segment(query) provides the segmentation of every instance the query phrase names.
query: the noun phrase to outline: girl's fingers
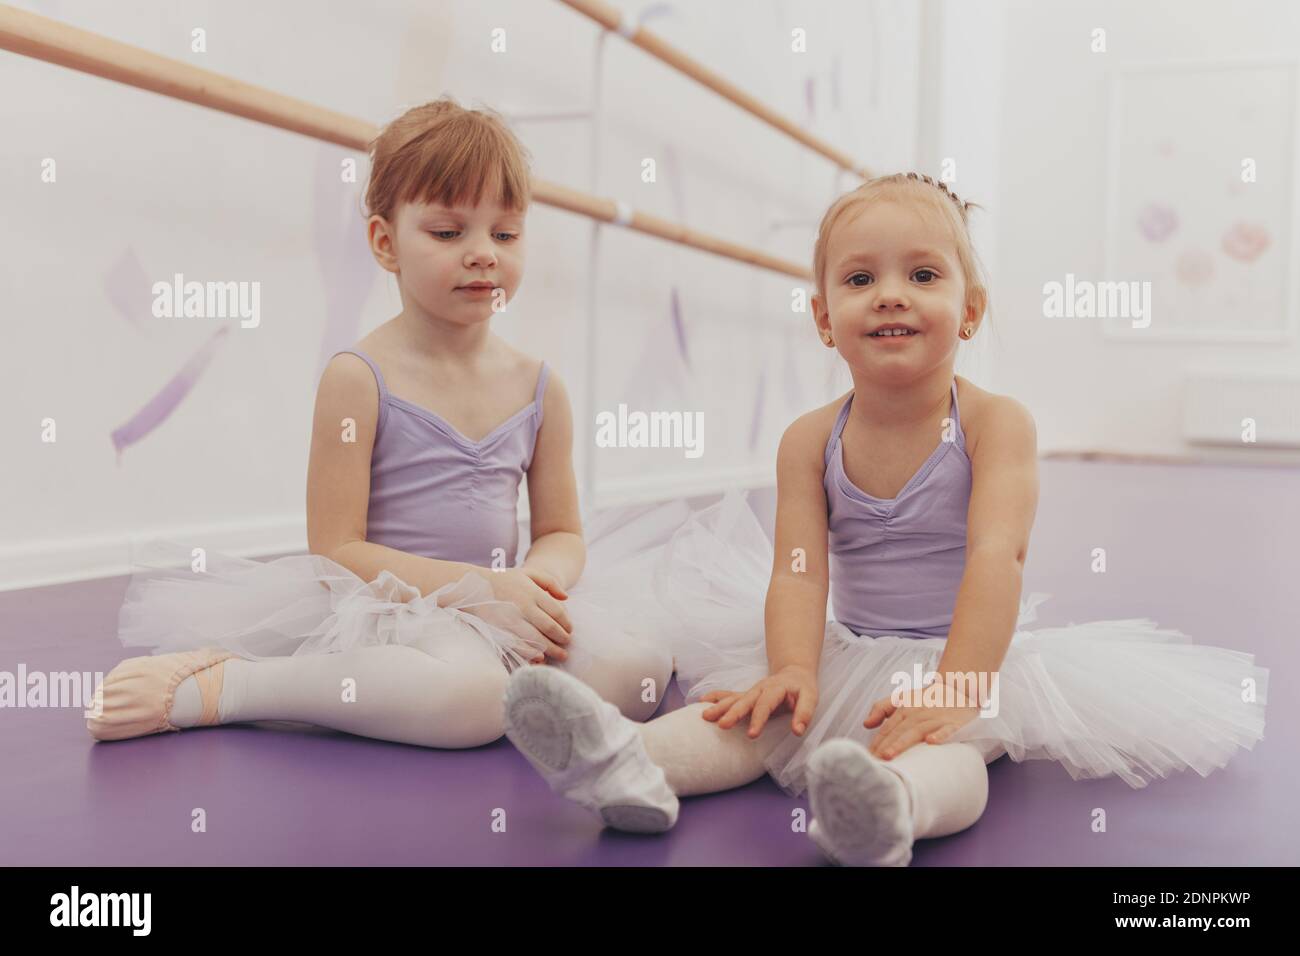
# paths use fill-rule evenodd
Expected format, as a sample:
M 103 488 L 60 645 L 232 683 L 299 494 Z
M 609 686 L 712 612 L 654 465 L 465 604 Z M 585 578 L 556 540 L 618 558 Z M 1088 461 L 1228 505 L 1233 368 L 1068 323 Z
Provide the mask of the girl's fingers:
M 733 692 L 716 691 L 706 695 L 702 699 L 714 698 L 714 705 L 701 713 L 706 720 L 714 721 L 724 714 L 731 704 L 739 696 Z
M 909 724 L 899 730 L 881 746 L 881 756 L 887 760 L 900 755 L 912 746 L 921 742 L 925 735 L 934 725 L 919 725 Z
M 533 655 L 529 660 L 533 663 L 545 663 L 548 657 L 560 649 L 541 632 L 530 624 L 525 624 L 531 633 L 527 634 L 527 640 L 531 646 L 530 651 Z
M 756 695 L 755 691 L 750 691 L 734 703 L 726 714 L 718 721 L 719 725 L 725 728 L 729 728 L 751 711 Z
M 544 590 L 559 600 L 567 600 L 567 594 L 553 575 L 548 572 L 533 568 L 523 568 L 525 574 Z
M 748 734 L 751 739 L 759 736 L 773 709 L 780 704 L 784 696 L 784 691 L 779 687 L 769 687 L 761 693 L 753 709 Z
M 537 608 L 533 608 L 525 616 L 526 620 L 537 630 L 548 645 L 546 654 L 561 661 L 567 659 L 568 653 L 561 645 L 569 643 L 569 639 L 554 619 Z
M 792 730 L 797 735 L 802 735 L 807 728 L 815 711 L 816 695 L 812 692 L 804 692 L 798 696 L 794 709 L 794 715 L 792 721 Z
M 880 721 L 892 715 L 895 711 L 891 701 L 887 699 L 875 702 L 872 706 L 866 719 L 863 724 L 868 727 L 873 727 Z
M 885 736 L 878 744 L 878 755 L 883 759 L 891 759 L 899 755 L 912 746 L 921 742 L 931 732 L 943 725 L 943 721 L 938 718 L 918 717 L 899 725 L 892 733 Z
M 538 595 L 538 606 L 560 626 L 564 632 L 564 643 L 568 643 L 572 632 L 572 625 L 567 613 L 561 604 L 547 593 L 544 592 Z
M 928 733 L 926 738 L 927 742 L 934 744 L 938 744 L 942 743 L 948 739 L 956 729 L 952 724 L 946 724 Z

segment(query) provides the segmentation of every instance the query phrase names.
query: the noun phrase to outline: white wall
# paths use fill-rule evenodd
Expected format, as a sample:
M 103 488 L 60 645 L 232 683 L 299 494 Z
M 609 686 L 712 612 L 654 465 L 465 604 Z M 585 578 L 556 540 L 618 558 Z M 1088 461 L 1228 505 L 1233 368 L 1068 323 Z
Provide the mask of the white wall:
M 7 53 L 0 58 L 0 107 L 0 290 L 3 486 L 0 502 L 0 589 L 126 570 L 133 540 L 203 537 L 210 545 L 253 556 L 305 548 L 304 487 L 312 399 L 324 358 L 397 313 L 396 284 L 367 258 L 359 213 L 364 156 L 232 117 Z M 1285 2 L 1086 2 L 850 0 L 643 4 L 620 0 L 629 16 L 652 10 L 648 27 L 879 172 L 956 165 L 955 192 L 986 207 L 972 216 L 977 247 L 991 275 L 992 320 L 960 356 L 957 371 L 1034 409 L 1042 448 L 1296 460 L 1296 452 L 1188 447 L 1182 440 L 1183 382 L 1191 369 L 1300 375 L 1300 344 L 1115 343 L 1094 320 L 1044 320 L 1042 285 L 1070 273 L 1104 280 L 1108 74 L 1141 63 L 1293 56 L 1300 50 L 1300 7 Z M 818 218 L 833 197 L 855 184 L 826 162 L 621 40 L 551 0 L 389 2 L 321 7 L 307 2 L 47 2 L 17 6 L 377 123 L 444 92 L 505 112 L 533 154 L 538 177 L 625 200 L 634 207 L 806 264 Z M 695 464 L 663 452 L 595 451 L 590 430 L 576 441 L 579 475 L 593 468 L 603 500 L 632 500 L 770 482 L 777 439 L 791 418 L 848 387 L 848 379 L 789 305 L 795 281 L 604 225 L 593 258 L 591 221 L 535 205 L 526 281 L 508 313 L 493 320 L 507 338 L 548 360 L 569 385 L 578 417 L 625 402 L 706 413 L 706 458 Z M 263 324 L 255 330 L 230 329 L 192 390 L 168 419 L 116 459 L 108 436 L 150 400 L 219 327 L 211 320 L 156 320 L 149 313 L 151 284 L 178 271 L 190 278 L 261 282 Z M 688 340 L 689 365 L 679 352 L 668 306 L 675 287 Z M 339 182 L 339 163 L 359 157 L 359 183 Z M 490 30 L 506 29 L 507 53 L 490 51 Z M 807 30 L 808 53 L 790 52 L 793 29 Z M 207 30 L 207 53 L 190 52 L 193 28 Z M 1105 55 L 1088 49 L 1096 27 L 1108 31 Z M 57 421 L 57 443 L 39 441 L 44 418 Z M 40 182 L 42 161 L 57 160 L 58 182 Z M 645 157 L 659 164 L 655 184 L 639 179 Z M 598 121 L 553 113 L 590 111 L 599 94 Z M 771 510 L 770 488 L 756 496 L 760 512 Z M 588 336 L 590 287 L 597 335 Z
M 5 52 L 0 60 L 0 98 L 0 287 L 3 489 L 0 499 L 0 589 L 126 571 L 133 543 L 157 537 L 195 539 L 244 555 L 305 549 L 304 487 L 312 402 L 323 359 L 399 311 L 395 282 L 367 259 L 358 205 L 366 164 L 356 185 L 339 182 L 340 148 Z M 807 264 L 817 220 L 834 195 L 854 185 L 821 159 L 621 40 L 607 38 L 601 78 L 600 165 L 591 169 L 591 123 L 533 119 L 540 114 L 590 107 L 598 27 L 559 3 L 402 0 L 368 4 L 95 2 L 18 2 L 17 7 L 377 123 L 444 92 L 506 112 L 532 153 L 538 177 L 621 198 L 638 208 Z M 540 205 L 531 212 L 528 273 L 520 294 L 497 326 L 512 341 L 546 358 L 569 385 L 580 414 L 589 393 L 599 409 L 649 394 L 659 408 L 705 411 L 706 459 L 686 472 L 682 459 L 618 449 L 596 462 L 600 487 L 625 498 L 768 480 L 780 431 L 797 414 L 832 397 L 831 366 L 806 317 L 789 311 L 794 281 L 609 227 L 602 230 L 595 290 L 600 375 L 590 381 L 585 350 L 590 222 Z M 907 0 L 664 4 L 649 25 L 659 34 L 879 171 L 912 167 L 917 129 L 918 8 Z M 261 282 L 261 325 L 241 330 L 229 320 L 154 319 L 151 286 L 179 272 L 189 279 Z M 207 343 L 222 321 L 232 326 L 194 387 L 167 420 L 116 458 L 109 438 Z M 676 285 L 690 342 L 691 369 L 683 375 L 667 321 L 670 288 Z M 659 182 L 645 185 L 638 175 L 645 156 L 659 161 Z M 808 31 L 808 53 L 789 52 L 794 28 Z M 506 54 L 488 48 L 493 27 L 507 30 Z M 206 30 L 207 52 L 189 49 L 195 27 Z M 56 421 L 57 442 L 40 441 L 44 419 Z M 57 182 L 40 181 L 45 159 L 57 162 Z M 578 435 L 580 474 L 593 443 Z
M 1048 3 L 1008 0 L 999 60 L 1003 68 L 998 189 L 994 203 L 997 220 L 996 324 L 1000 333 L 994 388 L 1026 400 L 1037 416 L 1040 450 L 1095 450 L 1251 461 L 1300 461 L 1300 453 L 1245 446 L 1219 449 L 1187 445 L 1181 438 L 1185 377 L 1195 369 L 1300 376 L 1300 341 L 1261 345 L 1104 339 L 1098 319 L 1044 319 L 1042 287 L 1069 274 L 1101 280 L 1132 278 L 1104 274 L 1107 150 L 1107 76 L 1113 71 L 1138 64 L 1287 57 L 1294 60 L 1300 50 L 1300 6 L 1276 0 L 1253 0 L 1225 5 L 1214 0 L 1153 0 L 1139 4 L 1106 0 Z M 955 51 L 949 66 L 974 78 L 983 76 L 992 52 L 976 43 Z M 1106 53 L 1089 52 L 1093 29 L 1106 30 Z M 1296 219 L 1292 213 L 1291 257 L 1294 262 Z

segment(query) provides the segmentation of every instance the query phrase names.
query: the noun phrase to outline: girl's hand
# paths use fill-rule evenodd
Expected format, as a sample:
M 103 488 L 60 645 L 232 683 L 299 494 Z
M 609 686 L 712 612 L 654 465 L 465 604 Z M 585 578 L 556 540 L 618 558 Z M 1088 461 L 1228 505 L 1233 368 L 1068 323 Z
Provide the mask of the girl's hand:
M 572 624 L 560 601 L 567 600 L 567 595 L 553 575 L 539 569 L 523 566 L 500 571 L 483 570 L 483 575 L 488 581 L 496 598 L 514 604 L 520 611 L 537 639 L 545 644 L 544 654 L 532 663 L 544 663 L 547 657 L 562 661 L 569 655 L 562 647 L 571 643 Z
M 959 729 L 978 717 L 981 712 L 979 706 L 968 704 L 959 688 L 950 687 L 944 692 L 952 694 L 952 706 L 898 706 L 888 697 L 875 702 L 864 722 L 864 728 L 881 727 L 867 748 L 873 755 L 887 760 L 899 755 L 917 743 L 941 744 L 947 740 Z
M 752 714 L 748 734 L 751 739 L 758 737 L 771 714 L 780 712 L 783 706 L 793 711 L 791 726 L 794 733 L 800 736 L 805 732 L 815 710 L 817 699 L 816 677 L 806 668 L 791 665 L 763 678 L 744 694 L 728 691 L 714 691 L 702 696 L 701 700 L 713 702 L 714 706 L 701 713 L 704 719 L 717 722 L 719 727 L 726 729 L 733 726 L 747 714 Z

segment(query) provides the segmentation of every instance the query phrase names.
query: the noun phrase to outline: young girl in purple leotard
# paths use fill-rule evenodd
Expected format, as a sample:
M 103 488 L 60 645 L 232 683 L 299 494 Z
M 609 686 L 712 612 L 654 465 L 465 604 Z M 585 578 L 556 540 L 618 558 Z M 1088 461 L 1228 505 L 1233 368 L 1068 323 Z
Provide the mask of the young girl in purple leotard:
M 906 865 L 916 839 L 955 833 L 978 820 L 989 796 L 986 763 L 1000 757 L 1058 760 L 1076 778 L 1117 775 L 1135 787 L 1187 767 L 1205 775 L 1263 737 L 1267 675 L 1250 654 L 1201 645 L 1145 619 L 1100 621 L 1025 631 L 1046 594 L 1019 601 L 1038 489 L 1035 425 L 1025 406 L 954 375 L 955 353 L 979 329 L 987 302 L 967 228 L 967 206 L 942 184 L 913 174 L 877 178 L 837 200 L 823 218 L 814 254 L 816 328 L 850 368 L 854 390 L 790 424 L 778 451 L 775 543 L 769 543 L 743 499 L 732 493 L 681 528 L 662 557 L 657 576 L 661 601 L 681 616 L 670 632 L 689 706 L 637 726 L 567 675 L 543 668 L 516 672 L 507 689 L 507 734 L 558 792 L 592 810 L 609 826 L 635 831 L 663 831 L 676 823 L 679 797 L 737 787 L 768 773 L 791 796 L 810 791 L 812 839 L 832 860 L 846 864 Z
M 544 661 L 568 672 L 630 718 L 643 721 L 656 710 L 673 661 L 649 608 L 632 613 L 640 586 L 637 561 L 647 562 L 687 511 L 666 506 L 641 516 L 635 547 L 597 541 L 592 570 L 575 589 L 587 559 L 571 457 L 573 425 L 566 388 L 548 364 L 517 351 L 490 330 L 490 319 L 511 301 L 524 276 L 525 217 L 530 199 L 527 153 L 497 115 L 442 100 L 411 109 L 386 127 L 371 145 L 372 170 L 367 192 L 369 247 L 377 263 L 395 277 L 403 309 L 352 347 L 332 356 L 318 386 L 307 480 L 307 530 L 311 553 L 260 562 L 200 549 L 203 541 L 156 543 L 151 565 L 136 570 L 121 610 L 119 636 L 125 645 L 154 648 L 154 655 L 125 660 L 105 677 L 87 725 L 96 739 L 116 739 L 203 725 L 273 719 L 311 723 L 366 736 L 430 747 L 469 747 L 495 740 L 503 734 L 503 694 L 508 672 Z M 526 474 L 532 541 L 518 566 L 517 497 Z

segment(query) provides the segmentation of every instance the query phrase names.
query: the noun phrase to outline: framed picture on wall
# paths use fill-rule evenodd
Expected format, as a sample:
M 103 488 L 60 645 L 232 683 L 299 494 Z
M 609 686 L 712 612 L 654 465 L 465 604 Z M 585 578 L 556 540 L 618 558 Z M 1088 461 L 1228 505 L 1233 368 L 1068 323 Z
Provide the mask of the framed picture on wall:
M 1294 244 L 1300 213 L 1296 194 L 1297 64 L 1295 59 L 1160 64 L 1125 68 L 1110 74 L 1107 193 L 1104 288 L 1078 290 L 1081 297 L 1092 292 L 1106 337 L 1131 341 L 1173 340 L 1236 343 L 1278 342 L 1295 338 L 1300 328 L 1296 291 L 1300 278 Z

